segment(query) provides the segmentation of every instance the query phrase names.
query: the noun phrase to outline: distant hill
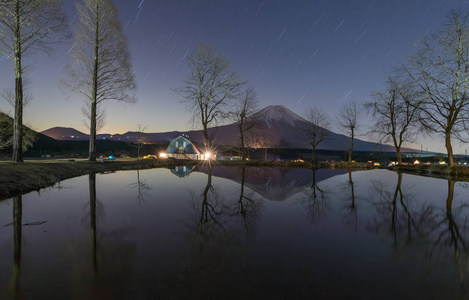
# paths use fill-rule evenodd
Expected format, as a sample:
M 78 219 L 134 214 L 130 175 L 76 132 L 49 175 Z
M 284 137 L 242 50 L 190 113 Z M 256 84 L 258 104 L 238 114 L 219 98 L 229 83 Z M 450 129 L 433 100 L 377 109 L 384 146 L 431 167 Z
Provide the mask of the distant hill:
M 28 147 L 24 157 L 42 157 L 46 156 L 57 157 L 87 157 L 89 149 L 88 135 L 85 140 L 80 132 L 72 128 L 54 127 L 44 132 L 57 135 L 64 139 L 59 140 L 33 130 L 24 125 L 24 132 L 27 133 L 27 138 L 32 141 L 32 147 Z M 97 151 L 98 155 L 113 155 L 117 156 L 124 155 L 128 155 L 135 156 L 137 152 L 135 145 L 119 141 L 109 140 L 97 140 Z M 0 128 L 3 132 L 0 138 L 0 142 L 3 143 L 11 138 L 13 125 L 13 119 L 9 116 L 0 112 Z M 164 149 L 155 145 L 145 145 L 141 151 L 141 155 L 158 153 Z M 0 156 L 7 157 L 11 157 L 12 149 L 11 145 L 0 150 Z M 81 136 L 81 140 L 77 138 L 70 138 L 71 136 L 77 134 L 75 137 Z M 72 134 L 69 136 L 66 134 Z
M 48 129 L 41 132 L 41 133 L 57 140 L 89 140 L 89 135 L 88 135 L 73 128 L 65 127 L 55 127 Z
M 283 148 L 310 149 L 311 147 L 302 137 L 301 130 L 309 125 L 305 119 L 283 106 L 279 105 L 268 106 L 256 113 L 258 124 L 255 129 L 267 138 L 269 141 L 267 148 Z M 189 136 L 190 139 L 198 143 L 203 143 L 204 139 L 201 130 L 194 130 L 190 131 L 176 131 L 156 133 L 141 133 L 129 131 L 123 134 L 98 134 L 96 139 L 108 139 L 117 141 L 132 142 L 136 142 L 141 136 L 146 143 L 163 144 L 167 144 L 173 139 L 182 134 Z M 228 146 L 237 146 L 239 133 L 236 123 L 209 128 L 209 133 L 214 135 L 214 144 Z M 318 145 L 318 149 L 339 151 L 343 151 L 348 149 L 350 142 L 350 138 L 344 135 L 328 131 L 328 139 Z M 89 139 L 89 136 L 73 128 L 55 127 L 41 132 L 58 140 L 74 140 Z M 355 139 L 354 142 L 354 150 L 359 151 L 378 151 L 393 152 L 396 150 L 392 146 Z M 411 149 L 404 149 L 404 151 L 416 151 Z

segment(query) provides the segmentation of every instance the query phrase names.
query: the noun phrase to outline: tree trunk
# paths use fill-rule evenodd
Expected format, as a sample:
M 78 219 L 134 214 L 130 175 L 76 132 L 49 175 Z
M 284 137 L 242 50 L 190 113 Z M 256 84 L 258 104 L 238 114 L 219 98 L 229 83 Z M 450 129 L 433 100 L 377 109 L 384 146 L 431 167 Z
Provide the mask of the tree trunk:
M 398 165 L 402 164 L 402 158 L 401 149 L 400 147 L 396 147 L 397 159 L 397 161 Z
M 352 127 L 351 132 L 351 141 L 350 148 L 348 152 L 348 162 L 351 163 L 352 161 L 353 144 L 354 136 L 354 130 Z
M 315 147 L 316 146 L 312 145 L 312 157 L 311 161 L 314 162 L 315 160 Z
M 245 159 L 245 151 L 244 140 L 244 136 L 242 130 L 240 132 L 240 141 L 241 145 L 240 158 L 243 162 Z
M 90 131 L 89 150 L 89 161 L 96 161 L 96 115 L 97 105 L 95 101 L 91 103 L 90 116 Z
M 451 134 L 450 132 L 446 132 L 445 135 L 445 146 L 447 150 L 449 165 L 449 166 L 453 166 L 454 165 L 453 148 L 452 150 L 451 139 Z
M 13 147 L 12 162 L 23 162 L 23 97 L 22 78 L 20 77 L 15 79 L 16 82 L 15 87 L 15 110 L 13 132 Z
M 15 110 L 13 132 L 13 145 L 12 162 L 23 162 L 23 93 L 22 72 L 21 57 L 22 59 L 21 39 L 20 16 L 20 4 L 18 0 L 15 3 L 15 31 L 14 35 L 15 41 L 15 62 Z
M 92 82 L 93 80 L 92 89 L 92 95 L 90 111 L 90 130 L 89 153 L 89 161 L 96 161 L 96 122 L 98 90 L 98 74 L 99 60 L 98 62 L 99 54 L 99 25 L 99 1 L 96 2 L 95 12 L 96 16 L 95 21 L 95 27 L 94 56 L 94 62 L 93 75 Z
M 204 124 L 203 133 L 205 140 L 205 145 L 204 154 L 210 151 L 211 151 L 211 142 L 210 137 L 208 133 L 208 131 L 207 124 Z

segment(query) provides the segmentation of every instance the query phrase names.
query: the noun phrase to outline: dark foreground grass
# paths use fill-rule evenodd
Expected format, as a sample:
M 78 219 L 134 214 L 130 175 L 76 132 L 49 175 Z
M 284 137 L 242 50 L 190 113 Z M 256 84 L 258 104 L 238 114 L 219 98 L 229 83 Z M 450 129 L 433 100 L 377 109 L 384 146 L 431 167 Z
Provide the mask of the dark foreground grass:
M 39 190 L 51 186 L 63 180 L 92 173 L 96 173 L 109 172 L 121 170 L 134 170 L 156 168 L 173 168 L 179 165 L 195 165 L 206 162 L 182 160 L 171 160 L 129 160 L 107 161 L 103 163 L 95 162 L 68 160 L 27 161 L 23 163 L 0 162 L 0 199 L 10 198 L 13 196 Z M 239 167 L 243 166 L 264 167 L 313 168 L 312 162 L 300 162 L 296 163 L 288 162 L 262 161 L 216 161 L 212 164 L 217 165 Z M 353 168 L 354 169 L 368 169 L 373 167 L 369 164 L 354 163 L 352 164 L 337 162 L 321 162 L 314 165 L 315 168 L 341 169 Z

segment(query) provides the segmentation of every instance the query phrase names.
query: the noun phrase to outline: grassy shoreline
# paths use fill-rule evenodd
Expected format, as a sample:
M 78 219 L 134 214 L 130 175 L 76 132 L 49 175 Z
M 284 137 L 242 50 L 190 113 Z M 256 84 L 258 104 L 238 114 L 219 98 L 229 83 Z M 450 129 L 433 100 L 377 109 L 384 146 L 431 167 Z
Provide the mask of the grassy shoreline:
M 174 166 L 174 162 L 166 161 L 141 160 L 139 161 L 111 161 L 102 163 L 74 160 L 51 160 L 47 161 L 35 160 L 30 160 L 23 163 L 18 163 L 4 162 L 0 163 L 0 199 L 10 198 L 13 196 L 33 191 L 37 191 L 43 188 L 49 187 L 63 180 L 93 173 L 111 172 L 121 170 L 130 170 L 147 169 L 159 167 L 169 167 Z
M 469 181 L 469 166 L 452 166 L 452 167 L 445 165 L 402 165 L 393 167 L 392 170 L 405 173 L 426 176 L 448 179 L 453 179 L 459 181 Z
M 85 160 L 27 160 L 23 163 L 0 162 L 0 200 L 6 199 L 18 195 L 30 192 L 35 191 L 52 186 L 61 181 L 71 178 L 94 173 L 110 172 L 122 170 L 135 170 L 157 168 L 173 168 L 179 165 L 196 165 L 204 162 L 199 161 L 177 160 L 127 160 L 107 161 L 103 163 L 95 162 L 89 162 Z M 243 166 L 256 167 L 305 168 L 311 169 L 314 166 L 309 162 L 299 162 L 295 163 L 287 162 L 263 161 L 214 161 L 214 165 L 239 167 Z M 322 162 L 315 165 L 316 168 L 340 169 L 347 169 L 351 167 L 354 169 L 369 169 L 374 168 L 369 164 L 355 163 L 351 165 L 343 162 Z
M 122 160 L 101 162 L 89 162 L 83 159 L 71 160 L 65 159 L 61 160 L 28 160 L 23 163 L 0 162 L 0 200 L 49 187 L 61 181 L 71 178 L 94 173 L 112 172 L 122 170 L 136 170 L 156 168 L 172 168 L 183 165 L 196 165 L 206 163 L 202 161 L 176 160 Z M 389 169 L 400 172 L 469 182 L 469 166 L 455 166 L 451 167 L 439 165 L 401 165 Z M 216 161 L 212 164 L 216 166 L 247 167 L 288 168 L 304 168 L 313 169 L 313 164 L 309 162 L 243 161 Z M 314 165 L 316 169 L 343 169 L 362 170 L 375 168 L 370 164 L 364 163 L 330 162 L 320 162 Z

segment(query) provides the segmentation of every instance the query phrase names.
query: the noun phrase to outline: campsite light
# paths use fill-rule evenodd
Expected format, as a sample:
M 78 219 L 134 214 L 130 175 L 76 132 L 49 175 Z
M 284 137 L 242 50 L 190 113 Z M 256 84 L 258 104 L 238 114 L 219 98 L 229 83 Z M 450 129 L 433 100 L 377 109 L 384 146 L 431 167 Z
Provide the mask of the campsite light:
M 166 153 L 162 152 L 159 154 L 160 158 L 166 158 Z

